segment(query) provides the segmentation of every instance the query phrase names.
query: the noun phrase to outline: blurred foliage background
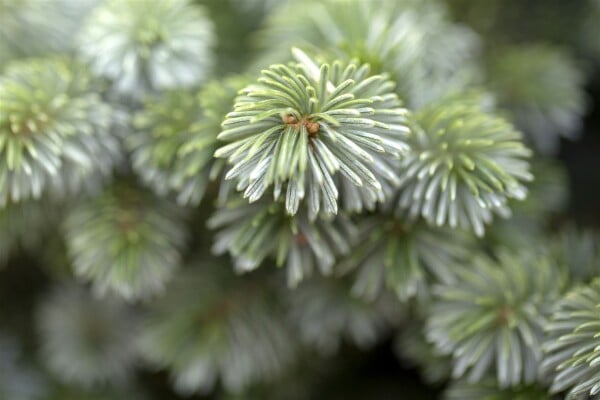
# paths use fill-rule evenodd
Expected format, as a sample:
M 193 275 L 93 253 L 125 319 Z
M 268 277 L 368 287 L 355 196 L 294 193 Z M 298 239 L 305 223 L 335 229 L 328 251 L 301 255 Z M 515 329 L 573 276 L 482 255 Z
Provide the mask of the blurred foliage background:
M 225 169 L 223 160 L 213 160 L 216 138 L 198 138 L 204 132 L 218 133 L 237 92 L 271 63 L 291 61 L 289 46 L 301 46 L 319 61 L 352 56 L 371 63 L 374 73 L 389 72 L 407 106 L 418 111 L 446 94 L 473 95 L 464 101 L 478 104 L 491 93 L 499 113 L 517 125 L 536 154 L 529 199 L 512 205 L 513 219 L 496 219 L 476 245 L 483 254 L 500 245 L 521 251 L 519 261 L 504 257 L 499 266 L 529 265 L 531 248 L 543 248 L 572 274 L 563 285 L 559 269 L 540 290 L 557 301 L 570 286 L 588 284 L 600 271 L 600 110 L 600 1 L 498 0 L 382 1 L 371 14 L 353 15 L 356 1 L 198 0 L 192 2 L 157 0 L 0 0 L 0 61 L 2 100 L 8 106 L 0 118 L 0 139 L 8 143 L 8 129 L 34 131 L 33 127 L 19 124 L 34 108 L 22 106 L 24 88 L 33 87 L 43 93 L 36 104 L 49 105 L 66 89 L 71 114 L 58 116 L 106 141 L 64 139 L 75 155 L 59 180 L 39 172 L 39 180 L 8 174 L 6 165 L 33 162 L 0 151 L 0 373 L 0 400 L 259 399 L 560 399 L 547 392 L 549 373 L 535 382 L 503 390 L 492 377 L 473 388 L 462 379 L 449 384 L 453 361 L 432 349 L 448 329 L 444 307 L 430 309 L 429 278 L 444 273 L 436 266 L 455 256 L 453 249 L 471 250 L 475 238 L 422 229 L 400 244 L 410 265 L 428 278 L 385 277 L 386 289 L 368 286 L 379 277 L 359 255 L 341 263 L 341 278 L 314 277 L 289 291 L 284 270 L 266 267 L 238 277 L 229 255 L 213 256 L 215 235 L 206 222 L 225 238 L 219 252 L 235 254 L 235 245 L 227 246 L 228 231 L 244 217 L 223 205 L 232 190 L 211 180 Z M 363 35 L 394 31 L 405 41 L 418 42 L 417 51 L 377 58 L 359 43 Z M 332 225 L 347 238 L 367 232 L 394 236 L 402 226 L 378 232 L 389 216 L 383 212 L 353 231 L 339 221 Z M 436 290 L 451 303 L 454 287 L 475 294 L 480 289 L 445 281 Z M 325 17 L 339 20 L 348 42 L 336 42 Z M 399 27 L 378 19 L 377 7 L 406 19 Z M 373 19 L 364 33 L 352 18 Z M 397 10 L 420 9 L 416 22 Z M 45 189 L 42 201 L 30 198 L 42 185 Z M 284 222 L 278 237 L 291 237 Z M 540 299 L 524 298 L 524 309 Z M 486 262 L 473 273 L 485 275 Z M 441 257 L 426 257 L 430 248 Z M 578 301 L 566 299 L 565 310 Z M 171 45 L 157 51 L 156 42 Z M 212 204 L 222 207 L 215 216 Z M 132 129 L 125 121 L 133 115 Z

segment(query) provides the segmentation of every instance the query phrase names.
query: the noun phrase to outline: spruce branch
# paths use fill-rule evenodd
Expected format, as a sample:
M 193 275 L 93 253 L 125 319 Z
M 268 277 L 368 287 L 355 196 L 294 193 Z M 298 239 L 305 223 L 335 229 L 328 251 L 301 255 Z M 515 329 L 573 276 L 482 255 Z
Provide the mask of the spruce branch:
M 212 66 L 213 57 L 212 50 L 214 42 L 213 27 L 202 6 L 191 4 L 186 0 L 108 0 L 93 10 L 79 36 L 78 50 L 81 56 L 88 62 L 95 74 L 111 79 L 118 92 L 137 98 L 150 91 L 173 88 L 194 86 L 206 79 Z
M 157 199 L 144 192 L 132 187 L 127 187 L 121 184 L 107 190 L 98 197 L 81 201 L 67 215 L 64 228 L 68 253 L 72 261 L 75 274 L 81 279 L 92 282 L 95 290 L 102 294 L 113 293 L 127 300 L 135 300 L 147 298 L 163 291 L 165 283 L 170 279 L 179 264 L 185 242 L 186 234 L 182 211 L 166 200 Z
M 532 179 L 527 159 L 531 153 L 521 142 L 521 135 L 505 120 L 483 111 L 480 105 L 474 104 L 471 98 L 453 97 L 440 101 L 422 110 L 415 116 L 416 122 L 409 143 L 411 151 L 402 158 L 400 169 L 400 191 L 398 206 L 400 210 L 405 210 L 411 218 L 422 217 L 432 225 L 471 228 L 479 237 L 484 234 L 484 225 L 491 222 L 494 213 L 507 216 L 510 211 L 507 206 L 508 199 L 525 199 L 527 191 L 523 183 Z
M 130 378 L 136 358 L 133 342 L 137 332 L 137 324 L 135 316 L 122 303 L 110 298 L 100 300 L 91 296 L 87 289 L 71 284 L 65 284 L 56 286 L 40 305 L 37 314 L 37 322 L 44 358 L 53 374 L 64 382 L 85 387 L 101 386 L 107 384 L 121 384 Z
M 467 27 L 451 23 L 441 2 L 406 0 L 399 2 L 380 0 L 291 0 L 268 16 L 265 28 L 259 32 L 259 41 L 264 54 L 258 59 L 265 64 L 288 59 L 286 53 L 291 46 L 301 46 L 315 52 L 333 55 L 341 60 L 355 59 L 371 65 L 375 73 L 389 73 L 398 86 L 398 91 L 411 107 L 419 107 L 434 99 L 454 91 L 461 91 L 477 77 L 479 67 L 477 61 L 479 46 L 477 35 Z
M 251 203 L 258 200 L 271 188 L 275 199 L 285 196 L 286 211 L 291 215 L 296 214 L 306 196 L 310 219 L 315 219 L 320 212 L 332 216 L 338 212 L 339 188 L 334 179 L 337 173 L 360 189 L 380 198 L 383 191 L 381 180 L 396 181 L 395 173 L 382 160 L 386 158 L 398 158 L 407 148 L 405 142 L 409 132 L 406 120 L 407 112 L 393 92 L 394 84 L 383 75 L 369 76 L 369 66 L 337 62 L 321 65 L 317 76 L 314 64 L 301 57 L 302 62 L 288 65 L 274 65 L 263 71 L 257 83 L 244 89 L 236 101 L 234 109 L 223 122 L 223 130 L 217 138 L 228 143 L 217 150 L 214 156 L 227 159 L 232 166 L 225 179 L 236 179 L 238 188 Z
M 553 375 L 553 383 L 551 389 L 553 393 L 568 391 L 566 399 L 571 400 L 586 398 L 593 400 L 600 400 L 600 280 L 597 279 L 588 286 L 579 287 L 569 292 L 556 307 L 551 321 L 546 328 L 550 339 L 544 344 L 545 358 L 541 368 L 544 372 Z
M 230 110 L 237 92 L 247 83 L 244 77 L 232 77 L 224 80 L 209 82 L 200 92 L 192 92 L 185 90 L 175 90 L 164 92 L 159 96 L 147 99 L 142 110 L 135 114 L 133 121 L 136 132 L 128 136 L 126 140 L 127 147 L 132 153 L 132 162 L 135 173 L 161 197 L 174 192 L 180 205 L 197 205 L 203 197 L 208 183 L 219 175 L 223 167 L 223 160 L 213 160 L 213 154 L 218 144 L 216 137 L 220 130 L 221 121 Z
M 0 2 L 0 67 L 9 61 L 17 58 L 48 55 L 52 53 L 70 51 L 73 47 L 73 37 L 79 26 L 79 22 L 89 11 L 97 0 L 79 0 L 75 2 L 64 0 L 43 1 L 35 0 L 9 0 Z
M 496 260 L 484 255 L 476 256 L 469 267 L 455 268 L 457 283 L 439 285 L 434 288 L 435 300 L 428 318 L 426 331 L 428 339 L 444 354 L 451 354 L 453 358 L 453 379 L 464 377 L 470 382 L 477 382 L 488 374 L 495 376 L 500 388 L 535 383 L 539 378 L 539 367 L 542 357 L 541 346 L 544 335 L 543 330 L 547 323 L 552 306 L 559 296 L 566 281 L 558 268 L 545 255 L 524 251 L 516 254 L 500 250 Z
M 275 304 L 273 293 L 264 279 L 258 280 L 248 276 L 238 277 L 232 274 L 227 266 L 216 260 L 210 263 L 193 263 L 174 279 L 167 294 L 152 305 L 138 346 L 143 357 L 153 365 L 166 368 L 170 371 L 175 389 L 184 395 L 209 392 L 219 379 L 227 392 L 237 393 L 254 383 L 269 381 L 279 375 L 295 358 L 294 342 L 281 316 L 281 310 Z
M 334 354 L 343 342 L 348 342 L 362 349 L 368 349 L 377 343 L 391 328 L 398 320 L 398 304 L 395 298 L 387 293 L 382 294 L 372 301 L 367 301 L 353 296 L 350 292 L 347 281 L 329 278 L 316 277 L 301 283 L 296 289 L 287 293 L 288 298 L 289 316 L 302 342 L 326 354 Z
M 96 88 L 89 73 L 80 65 L 61 58 L 19 60 L 7 66 L 0 78 L 0 207 L 4 207 L 9 200 L 16 202 L 30 198 L 38 198 L 45 192 L 63 196 L 75 194 L 84 187 L 97 186 L 99 179 L 109 174 L 113 166 L 120 158 L 120 145 L 115 133 L 116 124 L 123 124 L 123 115 L 101 99 L 96 92 Z
M 293 287 L 316 270 L 326 275 L 331 274 L 337 257 L 350 251 L 350 244 L 357 233 L 350 219 L 343 213 L 338 214 L 332 221 L 319 219 L 311 222 L 306 212 L 300 211 L 294 218 L 288 215 L 281 200 L 274 203 L 263 201 L 249 204 L 241 198 L 232 200 L 217 211 L 208 223 L 209 227 L 217 231 L 212 251 L 218 254 L 229 253 L 233 256 L 236 270 L 240 272 L 248 271 L 258 268 L 268 258 L 273 258 L 278 266 L 286 266 L 288 284 Z
M 359 233 L 350 253 L 335 268 L 341 272 L 356 271 L 356 279 L 351 291 L 356 295 L 369 299 L 376 297 L 385 289 L 393 291 L 399 299 L 406 300 L 422 292 L 428 292 L 428 285 L 433 281 L 451 282 L 455 279 L 451 268 L 465 262 L 474 248 L 471 237 L 464 232 L 443 228 L 434 228 L 422 223 L 413 224 L 396 217 L 380 209 L 378 215 L 369 216 L 359 220 L 358 227 Z
M 529 142 L 540 152 L 548 154 L 557 152 L 561 137 L 576 139 L 578 134 L 586 104 L 583 75 L 569 54 L 558 48 L 540 44 L 527 45 L 510 47 L 494 53 L 488 63 L 488 75 L 489 85 L 498 96 L 500 106 L 507 109 L 514 119 L 516 124 L 524 133 Z

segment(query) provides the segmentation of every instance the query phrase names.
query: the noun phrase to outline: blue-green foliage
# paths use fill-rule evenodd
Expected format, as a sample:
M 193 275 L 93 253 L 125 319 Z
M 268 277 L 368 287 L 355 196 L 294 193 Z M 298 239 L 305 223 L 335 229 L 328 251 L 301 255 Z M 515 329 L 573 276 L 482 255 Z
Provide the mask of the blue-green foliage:
M 357 350 L 386 354 L 392 338 L 402 366 L 414 367 L 448 400 L 600 400 L 600 236 L 593 230 L 573 226 L 565 210 L 579 208 L 581 193 L 570 204 L 568 173 L 556 155 L 563 138 L 576 139 L 589 106 L 584 89 L 597 66 L 599 0 L 572 2 L 417 0 L 0 0 L 0 400 L 136 400 L 207 394 L 210 398 L 271 400 L 363 396 L 350 385 L 338 396 L 330 382 L 339 376 L 365 375 Z M 577 10 L 560 19 L 561 10 Z

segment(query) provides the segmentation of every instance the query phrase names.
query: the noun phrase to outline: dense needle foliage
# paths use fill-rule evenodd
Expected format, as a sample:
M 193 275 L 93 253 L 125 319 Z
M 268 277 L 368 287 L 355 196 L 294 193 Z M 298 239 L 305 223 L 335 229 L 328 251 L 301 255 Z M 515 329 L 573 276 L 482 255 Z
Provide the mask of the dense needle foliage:
M 0 0 L 0 400 L 304 400 L 309 399 L 600 400 L 600 258 L 599 209 L 598 80 L 600 76 L 600 1 L 513 0 Z

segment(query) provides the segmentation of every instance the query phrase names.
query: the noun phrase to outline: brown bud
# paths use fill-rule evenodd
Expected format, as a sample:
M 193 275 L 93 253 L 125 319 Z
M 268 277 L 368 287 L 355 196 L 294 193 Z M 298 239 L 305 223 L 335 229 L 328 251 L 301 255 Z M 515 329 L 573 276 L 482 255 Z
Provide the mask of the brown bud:
M 311 136 L 314 136 L 318 134 L 319 132 L 320 125 L 316 122 L 308 122 L 306 125 L 308 132 Z
M 289 125 L 298 123 L 298 121 L 295 116 L 289 114 L 282 117 L 284 123 Z

